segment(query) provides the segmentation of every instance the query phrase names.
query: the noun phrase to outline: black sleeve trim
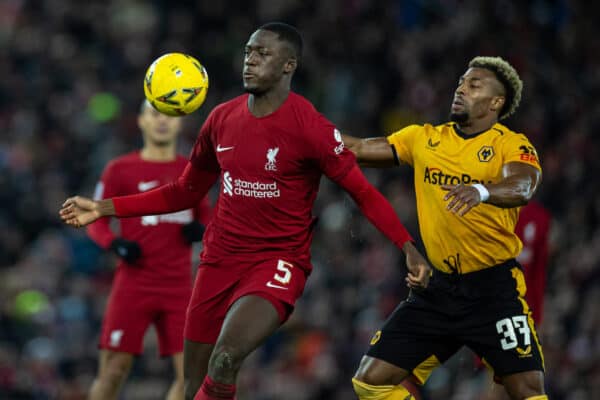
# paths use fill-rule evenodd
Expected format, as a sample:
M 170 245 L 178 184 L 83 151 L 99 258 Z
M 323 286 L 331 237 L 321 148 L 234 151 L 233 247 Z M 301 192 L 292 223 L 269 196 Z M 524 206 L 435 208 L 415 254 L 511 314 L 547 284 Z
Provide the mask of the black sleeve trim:
M 394 157 L 395 165 L 398 166 L 400 165 L 400 161 L 398 157 L 397 152 L 394 145 L 390 144 L 391 149 Z

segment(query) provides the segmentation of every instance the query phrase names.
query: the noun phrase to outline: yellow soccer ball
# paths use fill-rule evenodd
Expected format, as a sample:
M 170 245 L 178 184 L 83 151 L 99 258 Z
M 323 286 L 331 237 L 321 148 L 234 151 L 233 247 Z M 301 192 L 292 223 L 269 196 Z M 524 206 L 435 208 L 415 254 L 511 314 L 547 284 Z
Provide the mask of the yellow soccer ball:
M 157 58 L 149 67 L 144 78 L 144 90 L 145 96 L 152 106 L 161 113 L 172 116 L 180 116 L 192 113 L 202 105 L 206 97 L 209 85 L 209 80 L 207 72 L 200 62 L 193 57 L 180 53 L 169 53 Z

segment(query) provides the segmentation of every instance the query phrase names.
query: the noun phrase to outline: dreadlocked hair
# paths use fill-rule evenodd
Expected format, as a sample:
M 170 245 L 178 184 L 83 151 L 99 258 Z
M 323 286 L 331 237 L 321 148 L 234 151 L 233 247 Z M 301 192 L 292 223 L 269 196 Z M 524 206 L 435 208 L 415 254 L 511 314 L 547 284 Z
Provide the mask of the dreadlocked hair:
M 475 68 L 483 68 L 492 71 L 500 82 L 504 87 L 506 92 L 506 99 L 499 116 L 500 120 L 507 118 L 515 112 L 519 105 L 521 100 L 523 83 L 515 69 L 506 61 L 500 57 L 489 57 L 479 56 L 474 58 L 469 62 L 468 66 Z

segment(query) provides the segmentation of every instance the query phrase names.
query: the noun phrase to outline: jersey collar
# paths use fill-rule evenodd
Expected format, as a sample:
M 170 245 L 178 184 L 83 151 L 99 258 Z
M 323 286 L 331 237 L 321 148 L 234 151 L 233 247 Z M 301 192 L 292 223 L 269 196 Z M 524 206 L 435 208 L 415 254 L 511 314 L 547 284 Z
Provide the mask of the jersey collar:
M 453 123 L 453 128 L 456 134 L 460 137 L 464 139 L 472 139 L 488 131 L 493 128 L 495 124 L 489 129 L 472 134 L 469 135 L 465 133 L 461 130 L 460 129 L 456 123 Z

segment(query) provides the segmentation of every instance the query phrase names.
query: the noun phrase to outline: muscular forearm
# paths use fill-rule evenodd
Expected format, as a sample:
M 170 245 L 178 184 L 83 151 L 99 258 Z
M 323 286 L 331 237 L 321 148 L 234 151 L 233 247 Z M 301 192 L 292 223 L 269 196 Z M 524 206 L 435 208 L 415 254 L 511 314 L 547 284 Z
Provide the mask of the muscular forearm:
M 493 184 L 484 184 L 489 193 L 489 197 L 485 202 L 503 208 L 509 208 L 522 206 L 528 203 L 534 194 L 541 180 L 541 172 L 532 166 L 516 162 L 512 162 L 503 166 L 503 176 L 502 180 Z
M 541 179 L 541 172 L 533 166 L 517 162 L 513 162 L 503 165 L 503 178 L 499 181 L 495 183 L 478 183 L 470 185 L 441 185 L 442 189 L 448 191 L 444 197 L 444 201 L 448 201 L 447 210 L 462 216 L 481 203 L 487 203 L 502 208 L 511 208 L 525 205 L 532 197 Z
M 345 146 L 350 150 L 354 152 L 354 149 L 358 147 L 360 145 L 361 139 L 359 138 L 343 134 L 341 135 Z
M 346 135 L 342 135 L 342 138 L 347 148 L 355 154 L 357 161 L 361 166 L 379 168 L 396 166 L 396 158 L 390 145 L 385 137 L 368 138 L 362 139 Z
M 489 193 L 489 197 L 486 202 L 487 203 L 503 208 L 511 208 L 526 205 L 533 195 L 534 191 L 534 183 L 530 176 L 510 176 L 495 184 L 486 184 L 485 186 Z

